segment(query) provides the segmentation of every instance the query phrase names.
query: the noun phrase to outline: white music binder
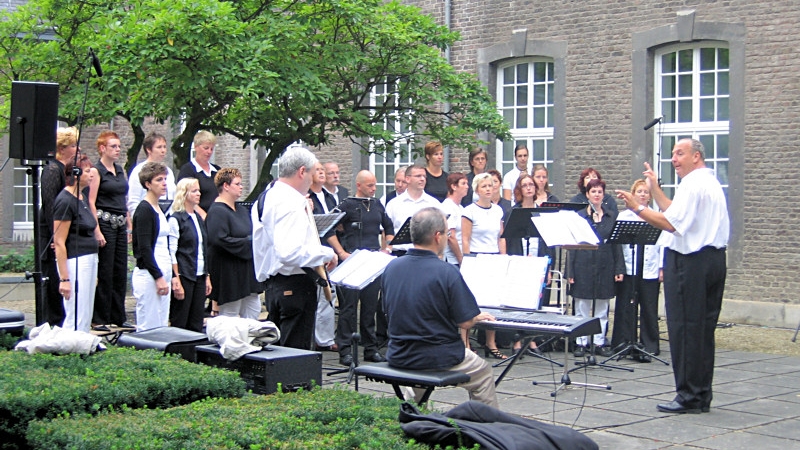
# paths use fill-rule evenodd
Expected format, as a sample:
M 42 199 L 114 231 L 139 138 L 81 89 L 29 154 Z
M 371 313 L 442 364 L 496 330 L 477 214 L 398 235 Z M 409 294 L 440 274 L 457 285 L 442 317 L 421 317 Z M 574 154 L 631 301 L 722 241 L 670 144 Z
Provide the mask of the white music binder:
M 571 246 L 596 246 L 600 244 L 599 239 L 589 223 L 574 211 L 564 210 L 548 213 L 542 213 L 531 218 L 537 230 L 542 238 L 548 246 L 560 246 L 564 247 Z
M 387 265 L 396 257 L 379 251 L 356 250 L 343 262 L 330 272 L 329 279 L 331 283 L 354 289 L 362 289 L 381 275 Z
M 539 310 L 541 303 L 541 295 L 545 286 L 547 273 L 549 266 L 549 257 L 532 257 L 512 255 L 492 255 L 483 254 L 473 257 L 467 256 L 462 259 L 461 270 L 462 276 L 475 297 L 479 307 L 512 308 Z

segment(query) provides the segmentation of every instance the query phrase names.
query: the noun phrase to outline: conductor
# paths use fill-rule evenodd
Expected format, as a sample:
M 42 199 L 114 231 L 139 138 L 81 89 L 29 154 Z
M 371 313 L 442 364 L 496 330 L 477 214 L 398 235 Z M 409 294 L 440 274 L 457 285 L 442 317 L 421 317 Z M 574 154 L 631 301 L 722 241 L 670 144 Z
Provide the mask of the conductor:
M 617 196 L 625 201 L 627 207 L 653 226 L 668 232 L 662 233 L 657 243 L 667 248 L 664 267 L 664 289 L 669 339 L 677 395 L 672 402 L 656 405 L 659 411 L 670 413 L 692 413 L 709 412 L 712 396 L 712 385 L 715 353 L 714 334 L 721 307 L 726 276 L 726 248 L 729 236 L 729 219 L 724 192 L 713 171 L 705 166 L 703 143 L 694 139 L 680 139 L 673 148 L 671 161 L 681 181 L 673 200 L 669 200 L 658 185 L 656 175 L 646 162 L 644 175 L 647 185 L 662 213 L 639 204 L 630 192 L 617 190 Z
M 404 256 L 389 263 L 382 279 L 383 300 L 388 318 L 389 343 L 386 357 L 390 366 L 407 369 L 424 370 L 449 370 L 462 372 L 470 376 L 470 381 L 459 385 L 467 390 L 471 399 L 495 407 L 499 407 L 494 385 L 492 368 L 487 362 L 465 347 L 459 333 L 459 328 L 468 329 L 480 321 L 495 320 L 492 315 L 480 311 L 474 297 L 456 267 L 440 259 L 447 244 L 448 225 L 445 216 L 437 207 L 426 207 L 413 215 L 410 225 L 411 237 L 414 247 Z M 424 391 L 415 389 L 415 400 L 419 401 Z

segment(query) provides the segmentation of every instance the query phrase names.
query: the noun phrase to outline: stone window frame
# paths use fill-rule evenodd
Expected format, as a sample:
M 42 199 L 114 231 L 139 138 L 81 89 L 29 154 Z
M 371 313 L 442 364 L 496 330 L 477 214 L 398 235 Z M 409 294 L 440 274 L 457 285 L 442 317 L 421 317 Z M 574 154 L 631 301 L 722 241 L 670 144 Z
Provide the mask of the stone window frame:
M 655 140 L 652 135 L 657 128 L 645 132 L 641 128 L 654 117 L 655 85 L 655 55 L 660 48 L 682 43 L 699 43 L 713 41 L 725 43 L 729 49 L 730 72 L 729 79 L 729 155 L 728 182 L 731 187 L 728 191 L 728 211 L 742 211 L 744 204 L 744 196 L 742 186 L 744 186 L 745 122 L 745 76 L 746 62 L 745 58 L 746 26 L 741 23 L 708 22 L 696 21 L 695 10 L 678 12 L 675 23 L 639 32 L 632 33 L 632 111 L 631 138 L 631 179 L 641 178 L 644 162 L 651 162 L 654 154 Z M 743 222 L 740 215 L 731 215 L 731 231 L 728 249 L 728 268 L 741 267 L 742 253 Z M 672 149 L 662 149 L 663 153 Z
M 553 62 L 554 72 L 553 103 L 553 133 L 548 152 L 552 159 L 547 165 L 554 192 L 558 195 L 565 193 L 566 127 L 565 103 L 566 97 L 566 73 L 567 41 L 528 39 L 527 29 L 513 30 L 510 40 L 477 50 L 477 75 L 479 80 L 492 93 L 497 96 L 498 71 L 511 64 L 539 58 Z M 486 148 L 489 157 L 488 166 L 497 168 L 502 171 L 502 160 L 497 159 L 502 149 L 495 138 L 487 133 L 482 133 L 479 137 L 489 143 Z

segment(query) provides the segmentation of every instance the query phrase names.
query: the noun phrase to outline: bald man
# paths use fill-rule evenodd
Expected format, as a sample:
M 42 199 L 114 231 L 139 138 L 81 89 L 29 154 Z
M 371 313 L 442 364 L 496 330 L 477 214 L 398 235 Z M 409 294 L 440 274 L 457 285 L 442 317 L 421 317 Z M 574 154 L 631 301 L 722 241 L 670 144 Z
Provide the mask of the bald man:
M 376 177 L 370 171 L 362 170 L 356 175 L 356 197 L 342 199 L 339 208 L 345 215 L 342 222 L 344 230 L 341 234 L 341 242 L 336 235 L 328 237 L 328 242 L 343 262 L 357 249 L 388 252 L 386 242 L 392 239 L 394 234 L 393 224 L 386 213 L 383 206 L 374 196 L 377 185 Z M 338 287 L 339 309 L 339 318 L 336 339 L 339 350 L 341 364 L 349 367 L 353 358 L 351 345 L 351 336 L 356 331 L 359 300 L 361 324 L 358 328 L 361 335 L 364 352 L 364 360 L 372 362 L 381 362 L 385 360 L 378 350 L 375 325 L 380 279 L 380 277 L 361 290 L 356 290 Z

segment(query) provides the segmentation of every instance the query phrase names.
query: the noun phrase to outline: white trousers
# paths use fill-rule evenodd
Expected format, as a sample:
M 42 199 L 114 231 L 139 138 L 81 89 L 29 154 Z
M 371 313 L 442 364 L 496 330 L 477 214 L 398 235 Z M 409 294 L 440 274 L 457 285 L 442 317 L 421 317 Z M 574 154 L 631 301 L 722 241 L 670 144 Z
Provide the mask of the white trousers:
M 457 385 L 468 391 L 470 400 L 477 401 L 493 407 L 499 409 L 499 405 L 495 389 L 494 376 L 492 366 L 485 360 L 481 358 L 470 350 L 465 348 L 465 358 L 461 363 L 455 366 L 448 368 L 448 370 L 462 372 L 470 376 L 470 381 Z M 404 393 L 406 400 L 410 400 L 413 396 L 414 401 L 417 402 L 424 396 L 425 389 L 404 387 Z
M 610 299 L 601 299 L 595 300 L 595 312 L 594 316 L 591 315 L 592 307 L 592 300 L 588 299 L 582 299 L 574 298 L 574 305 L 576 316 L 587 318 L 592 317 L 599 317 L 601 326 L 601 333 L 593 335 L 594 346 L 603 346 L 605 343 L 605 335 L 607 330 Z M 588 346 L 588 337 L 583 336 L 576 339 L 576 343 L 581 346 Z
M 218 306 L 220 315 L 230 317 L 238 317 L 258 320 L 261 312 L 261 304 L 259 294 L 252 294 L 235 301 L 219 305 Z
M 95 291 L 97 283 L 98 253 L 92 253 L 67 260 L 68 275 L 59 274 L 60 278 L 70 278 L 71 294 L 69 298 L 64 298 L 63 303 L 65 311 L 65 317 L 62 328 L 68 330 L 75 330 L 76 306 L 76 280 L 77 282 L 77 331 L 90 332 L 93 314 Z M 58 279 L 50 281 L 58 284 Z
M 314 332 L 315 342 L 318 347 L 328 347 L 334 344 L 335 332 L 335 310 L 331 304 L 336 300 L 335 293 L 335 289 L 332 289 L 333 297 L 330 303 L 325 297 L 323 287 L 317 287 L 317 306 L 315 322 L 315 330 Z
M 166 295 L 158 295 L 155 280 L 147 270 L 139 269 L 138 267 L 134 268 L 132 276 L 132 288 L 133 294 L 136 299 L 136 320 L 137 332 L 159 327 L 168 326 L 170 305 L 171 275 L 171 265 L 168 260 L 167 262 L 156 260 L 166 282 L 168 287 L 168 291 Z

